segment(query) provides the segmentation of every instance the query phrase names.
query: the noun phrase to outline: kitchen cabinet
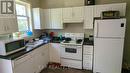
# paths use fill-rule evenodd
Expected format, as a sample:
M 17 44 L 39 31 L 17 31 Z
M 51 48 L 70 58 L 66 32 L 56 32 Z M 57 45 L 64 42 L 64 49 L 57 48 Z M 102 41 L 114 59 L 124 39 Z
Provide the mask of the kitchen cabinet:
M 60 48 L 60 43 L 50 43 L 49 47 L 50 57 L 50 62 L 54 62 L 58 63 L 62 62 L 60 60 L 60 52 L 61 46 Z
M 35 73 L 34 68 L 34 63 L 33 65 L 34 60 L 33 62 L 33 57 L 30 56 L 30 54 L 28 54 L 26 55 L 21 58 L 20 58 L 14 62 L 14 66 L 13 70 L 14 68 L 14 73 Z
M 49 53 L 48 49 L 49 50 L 47 46 L 49 45 L 45 45 L 38 48 L 39 49 L 34 50 L 34 57 L 35 69 L 35 73 L 37 73 L 41 72 L 42 69 L 46 68 L 49 61 L 49 54 L 47 53 Z
M 104 11 L 112 11 L 113 10 L 120 11 L 120 15 L 123 16 L 125 16 L 126 10 L 126 3 L 118 3 L 114 4 L 109 4 L 99 5 L 95 5 L 94 8 L 94 17 L 100 17 L 101 16 L 101 12 Z
M 0 34 L 10 34 L 14 32 L 18 32 L 18 29 L 17 18 L 15 9 L 13 10 L 14 12 L 10 14 L 6 13 L 8 14 L 4 13 L 6 14 L 1 14 L 0 12 Z M 12 0 L 14 4 L 16 3 L 14 2 L 16 1 Z
M 14 15 L 10 17 L 0 17 L 0 24 L 1 22 L 0 27 L 0 34 L 7 34 L 15 32 L 18 32 L 18 27 L 16 15 Z
M 51 13 L 50 15 L 51 11 L 50 9 L 44 9 L 43 12 L 43 21 L 44 29 L 51 29 L 52 28 L 51 23 Z
M 43 9 L 39 8 L 33 8 L 33 17 L 34 25 L 34 29 L 44 29 L 45 27 L 43 23 L 44 23 L 44 19 L 43 16 L 44 18 L 43 14 L 44 16 Z
M 63 29 L 62 14 L 62 8 L 48 9 L 34 8 L 33 10 L 33 14 L 34 18 L 33 16 L 34 20 L 34 29 Z
M 63 25 L 62 16 L 62 8 L 58 8 L 54 9 L 51 9 L 51 26 L 52 24 L 51 28 L 54 29 L 63 29 Z
M 83 47 L 83 69 L 92 70 L 93 60 L 93 46 L 85 45 Z
M 46 45 L 41 46 L 36 49 L 35 49 L 32 51 L 17 58 L 13 60 L 1 59 L 0 60 L 0 73 L 40 73 L 41 70 L 47 67 L 47 65 L 49 61 L 49 44 L 44 44 Z
M 84 15 L 84 7 L 83 6 L 81 7 L 73 7 L 67 8 L 63 8 L 63 22 L 66 23 L 79 23 L 83 22 L 84 17 L 83 19 Z
M 85 6 L 84 10 L 85 8 L 84 13 L 84 29 L 93 29 L 94 17 L 94 6 Z
M 47 44 L 43 46 L 42 47 L 46 48 L 43 50 L 44 54 L 44 59 L 43 57 L 44 63 L 45 68 L 50 60 L 49 57 L 49 44 Z
M 83 0 L 64 0 L 64 5 L 65 7 L 69 7 L 80 6 L 84 6 L 84 2 L 86 1 Z
M 35 66 L 35 72 L 38 73 L 44 68 L 44 62 L 43 57 L 44 59 L 44 53 L 42 51 L 42 47 L 39 47 L 39 48 L 35 50 L 34 60 Z

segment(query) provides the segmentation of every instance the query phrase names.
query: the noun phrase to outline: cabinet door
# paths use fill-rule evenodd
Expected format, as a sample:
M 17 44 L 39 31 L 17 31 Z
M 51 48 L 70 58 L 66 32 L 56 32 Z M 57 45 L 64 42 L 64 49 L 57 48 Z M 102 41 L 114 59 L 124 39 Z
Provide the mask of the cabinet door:
M 75 22 L 76 21 L 77 23 L 77 21 L 82 22 L 83 22 L 84 12 L 84 7 L 73 7 L 73 11 L 72 16 Z
M 13 17 L 15 18 L 9 18 L 7 22 L 8 22 L 7 27 L 8 33 L 18 32 L 18 25 L 16 16 Z
M 69 22 L 71 22 L 72 18 L 72 11 L 73 13 L 72 8 L 63 8 L 63 21 L 64 23 Z
M 52 25 L 51 24 L 51 14 L 50 16 L 51 10 L 49 9 L 44 9 L 43 12 L 43 17 L 45 28 L 46 29 L 51 29 Z
M 45 44 L 47 45 L 42 46 L 46 49 L 43 51 L 45 56 L 44 57 L 44 62 L 45 66 L 48 64 L 49 60 L 49 44 Z
M 83 54 L 86 55 L 93 55 L 93 46 L 92 46 L 87 45 L 83 46 Z
M 38 8 L 33 8 L 33 17 L 34 25 L 34 29 L 41 29 L 40 16 L 40 9 Z
M 50 60 L 51 62 L 55 62 L 60 63 L 60 48 L 61 50 L 60 45 L 59 43 L 51 43 L 49 48 L 50 56 Z
M 41 46 L 40 50 L 41 48 L 41 58 L 42 56 L 41 60 L 42 58 L 42 64 L 44 67 L 42 68 L 46 68 L 49 61 L 49 48 L 48 44 Z
M 5 24 L 4 21 L 4 19 L 2 18 L 0 18 L 0 34 L 4 34 L 6 32 L 6 28 L 4 24 Z
M 116 4 L 111 4 L 99 5 L 95 5 L 94 11 L 95 13 L 94 12 L 94 17 L 100 17 L 101 16 L 101 12 L 104 11 L 108 11 L 113 10 L 120 11 L 120 16 L 125 16 L 126 10 L 126 3 L 118 3 Z
M 18 31 L 18 26 L 16 17 L 15 16 L 13 17 L 7 17 L 9 18 L 5 17 L 6 18 L 2 17 L 4 18 L 0 18 L 0 24 L 1 22 L 0 27 L 0 34 L 4 34 L 16 32 Z
M 84 29 L 93 29 L 94 16 L 94 7 L 92 6 L 85 6 L 84 15 Z
M 56 8 L 58 9 L 51 9 L 51 19 L 52 29 L 63 29 L 62 14 L 62 9 L 60 8 Z
M 83 69 L 92 70 L 92 67 L 93 63 L 92 65 L 93 59 L 93 55 L 83 55 Z
M 84 6 L 84 0 L 64 0 L 64 3 L 65 7 L 71 7 L 80 6 Z
M 44 48 L 40 47 L 36 49 L 35 52 L 34 60 L 35 64 L 35 69 L 36 73 L 39 73 L 44 67 L 44 59 L 43 61 L 44 57 L 44 54 L 42 49 Z
M 33 59 L 34 58 L 28 58 L 28 59 L 17 65 L 14 69 L 14 73 L 35 73 L 34 68 L 33 64 L 34 66 Z

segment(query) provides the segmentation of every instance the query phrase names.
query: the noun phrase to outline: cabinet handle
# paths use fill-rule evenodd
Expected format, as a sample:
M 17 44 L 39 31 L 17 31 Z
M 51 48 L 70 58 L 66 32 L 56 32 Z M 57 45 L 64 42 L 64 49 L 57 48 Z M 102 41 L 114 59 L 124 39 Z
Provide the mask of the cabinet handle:
M 6 26 L 4 26 L 4 31 L 6 31 Z
M 72 17 L 76 16 L 74 15 L 76 14 L 72 13 Z
M 9 27 L 7 25 L 7 30 L 9 30 Z

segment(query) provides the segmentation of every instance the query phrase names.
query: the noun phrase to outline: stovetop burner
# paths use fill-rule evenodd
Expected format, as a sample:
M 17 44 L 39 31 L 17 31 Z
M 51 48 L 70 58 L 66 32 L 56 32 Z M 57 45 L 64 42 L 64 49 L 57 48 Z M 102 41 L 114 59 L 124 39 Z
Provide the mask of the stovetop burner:
M 78 44 L 81 44 L 83 40 L 81 39 L 80 39 L 76 40 L 77 45 Z
M 64 41 L 64 43 L 70 43 L 70 41 Z

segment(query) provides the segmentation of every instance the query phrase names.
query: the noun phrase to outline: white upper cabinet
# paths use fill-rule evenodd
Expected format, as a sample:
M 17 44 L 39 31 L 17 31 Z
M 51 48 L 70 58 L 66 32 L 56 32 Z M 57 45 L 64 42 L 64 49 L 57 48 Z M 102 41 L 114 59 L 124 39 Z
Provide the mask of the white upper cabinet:
M 109 4 L 99 5 L 95 5 L 94 10 L 94 17 L 100 17 L 101 16 L 101 12 L 104 11 L 108 11 L 113 10 L 120 11 L 120 15 L 123 16 L 125 16 L 126 10 L 126 3 L 119 3 L 115 4 Z
M 64 5 L 65 7 L 69 7 L 80 6 L 84 6 L 84 0 L 62 0 L 64 1 Z
M 15 18 L 9 18 L 7 22 L 8 22 L 7 27 L 7 32 L 9 33 L 18 32 L 18 25 L 16 16 L 13 17 Z
M 66 23 L 70 23 L 83 22 L 84 8 L 85 7 L 73 7 L 69 8 L 63 8 L 63 22 Z
M 63 8 L 63 22 L 70 22 L 72 19 L 72 15 L 73 11 L 72 8 Z
M 52 28 L 51 23 L 51 10 L 49 9 L 44 9 L 43 12 L 43 21 L 44 29 L 51 29 Z
M 94 16 L 94 6 L 85 6 L 84 15 L 84 29 L 93 29 Z
M 43 10 L 44 9 L 38 8 L 34 8 L 33 11 L 33 17 L 34 25 L 34 29 L 44 29 L 43 20 L 44 22 L 43 17 L 43 12 L 42 14 Z
M 83 23 L 84 11 L 84 7 L 73 7 L 73 11 L 72 15 L 75 21 L 77 20 L 78 21 L 82 21 Z
M 51 23 L 52 29 L 63 29 L 63 25 L 62 16 L 62 8 L 58 8 L 54 9 L 51 9 Z
M 14 32 L 18 32 L 18 26 L 16 13 L 15 6 L 16 5 L 14 5 L 14 9 L 13 7 L 14 10 L 10 10 L 13 11 L 13 12 L 9 14 L 7 13 L 2 14 L 1 12 L 3 11 L 0 12 L 0 34 L 10 34 Z M 14 1 L 14 3 L 15 4 L 15 3 L 15 1 L 13 0 L 12 1 Z M 5 12 L 5 11 L 4 10 L 4 12 Z
M 34 29 L 63 29 L 62 16 L 62 8 L 50 9 L 44 9 L 38 8 L 34 8 L 33 11 L 34 26 Z
M 16 15 L 15 15 L 11 17 L 0 17 L 0 34 L 9 34 L 14 32 L 18 32 L 18 27 Z

